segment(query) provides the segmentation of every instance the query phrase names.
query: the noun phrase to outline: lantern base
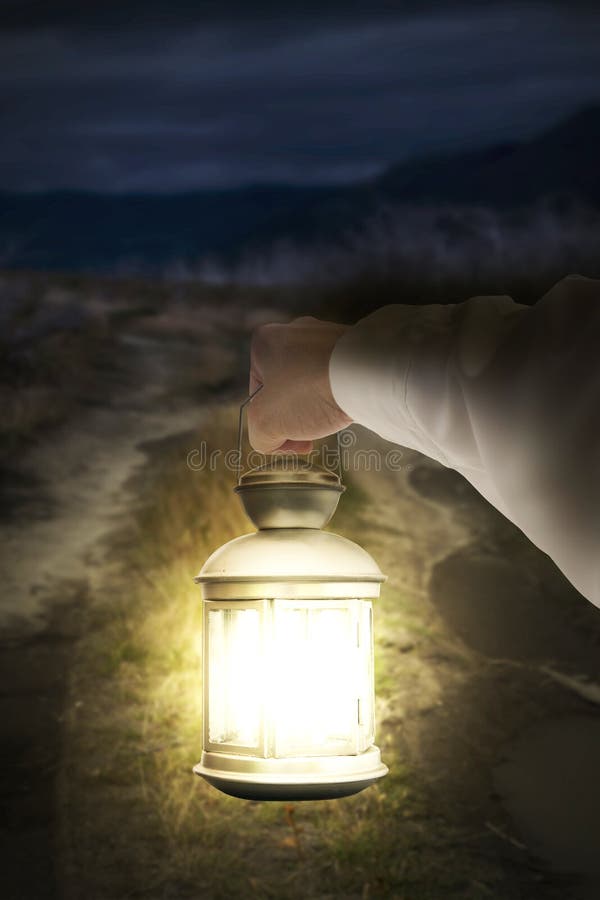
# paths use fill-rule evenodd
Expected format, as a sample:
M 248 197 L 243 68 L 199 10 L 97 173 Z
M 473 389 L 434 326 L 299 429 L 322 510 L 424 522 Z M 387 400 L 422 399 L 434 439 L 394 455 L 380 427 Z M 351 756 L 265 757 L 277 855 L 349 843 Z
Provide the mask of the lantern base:
M 387 774 L 389 770 L 381 761 L 379 749 L 372 745 L 368 750 L 354 756 L 263 758 L 204 751 L 201 762 L 195 766 L 193 771 L 223 793 L 243 799 L 296 801 L 301 800 L 334 799 L 356 794 Z

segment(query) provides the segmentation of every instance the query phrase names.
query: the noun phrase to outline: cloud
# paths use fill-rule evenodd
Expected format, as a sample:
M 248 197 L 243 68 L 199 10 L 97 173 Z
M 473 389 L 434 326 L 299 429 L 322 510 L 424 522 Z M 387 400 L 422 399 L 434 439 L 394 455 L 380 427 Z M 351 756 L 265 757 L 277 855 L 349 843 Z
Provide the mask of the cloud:
M 277 19 L 274 4 L 171 4 L 168 28 L 152 24 L 160 6 L 154 3 L 136 4 L 23 4 L 3 5 L 3 21 L 13 25 L 0 34 L 0 128 L 0 187 L 26 189 L 61 187 L 142 191 L 231 186 L 256 181 L 328 182 L 367 177 L 393 162 L 415 154 L 529 135 L 580 104 L 600 97 L 600 76 L 597 65 L 597 32 L 551 5 L 464 7 L 452 13 L 443 5 L 394 16 L 383 6 L 365 13 L 366 5 L 326 4 L 310 28 L 294 27 L 294 3 Z M 202 11 L 206 23 L 183 29 L 180 22 L 190 11 Z M 127 35 L 109 33 L 108 28 L 121 14 L 130 24 Z M 317 5 L 301 4 L 305 23 Z M 269 15 L 274 23 L 272 31 L 261 25 Z M 224 19 L 237 10 L 241 19 Z M 95 24 L 103 9 L 102 27 Z M 27 29 L 24 10 L 30 10 Z

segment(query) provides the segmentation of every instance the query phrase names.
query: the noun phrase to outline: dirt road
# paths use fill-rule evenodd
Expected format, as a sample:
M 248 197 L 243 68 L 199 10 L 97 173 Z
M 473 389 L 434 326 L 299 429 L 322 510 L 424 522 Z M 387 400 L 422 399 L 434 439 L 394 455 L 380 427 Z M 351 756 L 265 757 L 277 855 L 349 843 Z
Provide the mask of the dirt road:
M 340 512 L 339 529 L 366 543 L 390 578 L 377 612 L 380 668 L 379 716 L 382 751 L 404 760 L 426 785 L 424 821 L 450 823 L 464 841 L 455 854 L 490 860 L 497 889 L 480 882 L 446 887 L 434 896 L 411 887 L 397 897 L 496 897 L 500 900 L 594 900 L 600 892 L 600 632 L 600 615 L 564 581 L 552 564 L 452 472 L 407 452 L 399 471 L 348 472 L 360 498 Z M 0 728 L 3 751 L 3 896 L 10 900 L 81 897 L 78 875 L 64 860 L 61 834 L 71 813 L 60 791 L 59 776 L 66 748 L 64 720 L 73 650 L 81 635 L 83 611 L 100 601 L 115 561 L 105 539 L 123 525 L 135 496 L 131 478 L 145 463 L 144 445 L 187 431 L 207 414 L 202 402 L 202 362 L 195 378 L 195 396 L 177 388 L 178 374 L 212 351 L 210 397 L 232 397 L 243 391 L 243 353 L 231 354 L 232 342 L 241 343 L 245 325 L 228 334 L 219 349 L 223 370 L 215 389 L 214 332 L 205 345 L 130 328 L 121 335 L 101 393 L 71 421 L 43 437 L 12 463 L 5 481 L 5 508 L 0 558 L 2 579 Z M 179 874 L 173 870 L 172 885 L 141 891 L 133 873 L 127 896 L 166 897 L 201 895 L 178 892 Z M 100 898 L 121 898 L 106 871 L 93 874 Z M 310 859 L 296 860 L 299 887 L 285 896 L 302 897 L 302 885 L 311 884 Z M 270 861 L 274 884 L 292 863 L 281 854 Z M 362 890 L 379 897 L 377 873 L 370 873 Z M 357 446 L 387 448 L 373 436 L 362 433 Z M 201 898 L 226 896 L 206 884 Z M 313 897 L 359 897 L 334 890 Z M 248 890 L 247 896 L 276 896 L 272 893 Z M 423 850 L 422 872 L 432 864 Z
M 145 461 L 143 445 L 200 425 L 203 407 L 188 396 L 179 399 L 172 393 L 172 377 L 179 369 L 195 365 L 197 350 L 191 342 L 153 337 L 129 331 L 119 336 L 109 371 L 105 371 L 88 409 L 79 409 L 75 419 L 39 438 L 4 471 L 2 538 L 0 545 L 0 571 L 2 598 L 0 605 L 0 670 L 1 674 L 0 717 L 3 866 L 3 897 L 14 900 L 62 897 L 62 873 L 57 846 L 58 822 L 56 780 L 61 758 L 62 722 L 71 653 L 79 634 L 82 607 L 96 602 L 111 565 L 104 538 L 120 525 L 133 498 L 129 481 Z M 230 358 L 224 351 L 222 376 L 226 378 Z M 200 368 L 195 383 L 201 393 L 203 380 Z

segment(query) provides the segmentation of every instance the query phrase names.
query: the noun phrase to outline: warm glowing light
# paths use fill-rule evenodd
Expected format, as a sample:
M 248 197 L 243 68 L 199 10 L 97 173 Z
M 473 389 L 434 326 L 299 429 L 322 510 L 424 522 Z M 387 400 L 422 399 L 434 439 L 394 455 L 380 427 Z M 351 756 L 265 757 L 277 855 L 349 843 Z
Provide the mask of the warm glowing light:
M 208 614 L 208 644 L 209 648 L 208 731 L 210 743 L 255 748 L 259 746 L 262 729 L 261 698 L 262 694 L 261 613 L 260 609 L 239 609 L 229 608 L 210 610 Z
M 373 742 L 373 707 L 371 661 L 371 603 L 357 599 L 337 600 L 300 600 L 272 599 L 242 605 L 238 602 L 211 603 L 207 613 L 208 680 L 206 712 L 209 744 L 237 750 L 254 751 L 268 757 L 316 756 L 360 753 Z
M 364 657 L 370 657 L 370 618 L 360 615 L 360 605 L 371 607 L 356 600 L 336 601 L 301 601 L 275 600 L 274 605 L 274 666 L 279 675 L 275 680 L 272 695 L 271 715 L 274 723 L 274 751 L 276 756 L 331 755 L 360 752 L 368 746 L 361 728 L 361 721 L 372 706 L 369 681 L 361 684 L 360 675 L 368 672 Z

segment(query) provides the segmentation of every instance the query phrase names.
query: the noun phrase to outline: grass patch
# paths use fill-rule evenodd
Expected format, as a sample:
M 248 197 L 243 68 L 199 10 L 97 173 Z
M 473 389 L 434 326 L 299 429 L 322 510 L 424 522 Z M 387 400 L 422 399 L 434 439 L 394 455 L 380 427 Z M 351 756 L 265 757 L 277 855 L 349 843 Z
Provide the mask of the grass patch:
M 192 577 L 212 549 L 250 528 L 231 489 L 230 472 L 190 472 L 185 463 L 192 436 L 151 449 L 148 462 L 137 482 L 140 502 L 125 530 L 114 543 L 122 571 L 106 589 L 106 603 L 94 607 L 73 668 L 67 724 L 66 760 L 62 783 L 68 869 L 82 897 L 275 898 L 279 899 L 405 897 L 411 900 L 486 896 L 479 884 L 494 882 L 494 865 L 474 859 L 466 846 L 457 851 L 458 834 L 449 824 L 438 820 L 417 775 L 401 757 L 392 732 L 381 731 L 379 737 L 392 773 L 377 786 L 345 800 L 291 804 L 246 802 L 223 796 L 190 772 L 201 753 L 201 600 Z M 211 432 L 215 446 L 226 446 L 236 426 L 234 409 L 214 416 Z M 394 672 L 377 671 L 381 687 L 392 687 Z M 340 518 L 343 531 L 351 538 L 352 509 Z

